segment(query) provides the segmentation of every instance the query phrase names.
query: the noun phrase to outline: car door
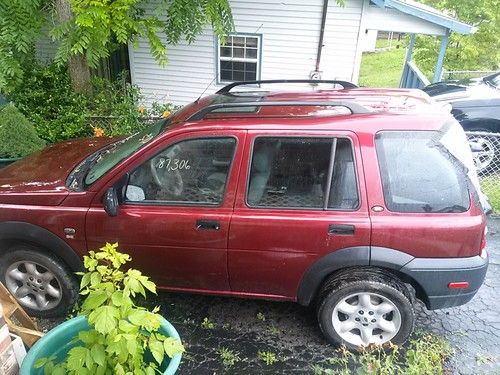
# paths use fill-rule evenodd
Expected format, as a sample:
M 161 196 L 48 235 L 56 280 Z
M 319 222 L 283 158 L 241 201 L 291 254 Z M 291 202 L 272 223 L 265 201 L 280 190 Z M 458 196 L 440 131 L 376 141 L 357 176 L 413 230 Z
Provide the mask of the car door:
M 110 217 L 104 210 L 101 202 L 95 202 L 88 213 L 86 223 L 87 240 L 89 249 L 97 248 L 106 242 L 118 242 L 122 251 L 129 253 L 133 257 L 134 266 L 152 277 L 160 286 L 174 290 L 225 291 L 229 289 L 227 271 L 227 242 L 230 219 L 233 208 L 235 191 L 245 132 L 235 131 L 199 131 L 177 136 L 169 141 L 161 150 L 153 153 L 128 171 L 128 181 L 122 189 L 124 194 L 116 217 Z
M 323 256 L 341 249 L 361 246 L 368 247 L 370 242 L 370 221 L 367 211 L 364 181 L 357 137 L 352 132 L 326 132 L 268 131 L 264 132 L 250 131 L 247 138 L 244 160 L 249 162 L 242 167 L 234 213 L 232 218 L 228 248 L 228 265 L 231 289 L 236 292 L 275 298 L 295 299 L 300 280 L 311 265 Z

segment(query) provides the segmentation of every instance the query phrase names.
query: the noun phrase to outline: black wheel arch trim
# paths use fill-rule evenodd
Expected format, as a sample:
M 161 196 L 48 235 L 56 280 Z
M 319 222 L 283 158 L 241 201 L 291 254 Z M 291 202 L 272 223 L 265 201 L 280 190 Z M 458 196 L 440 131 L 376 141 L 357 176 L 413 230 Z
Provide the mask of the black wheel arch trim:
M 84 271 L 83 263 L 80 257 L 66 242 L 56 235 L 46 229 L 30 223 L 10 221 L 0 223 L 0 242 L 7 241 L 18 241 L 40 246 L 46 250 L 46 251 L 55 255 L 67 264 L 68 267 L 73 271 Z M 6 250 L 4 249 L 0 249 L 0 253 Z
M 361 266 L 371 266 L 399 271 L 407 264 L 412 261 L 414 257 L 401 251 L 393 249 L 381 247 L 360 246 L 341 249 L 330 253 L 320 258 L 307 270 L 302 279 L 298 290 L 297 301 L 303 305 L 309 305 L 314 298 L 321 285 L 326 277 L 334 272 L 350 267 Z
M 326 277 L 334 272 L 348 267 L 359 266 L 368 266 L 370 262 L 370 246 L 360 246 L 341 249 L 328 253 L 317 260 L 311 265 L 302 278 L 298 289 L 297 298 L 297 302 L 303 305 L 309 305 L 314 298 L 319 288 Z
M 391 273 L 402 281 L 411 284 L 415 290 L 417 298 L 421 300 L 429 309 L 435 309 L 460 305 L 470 300 L 480 287 L 484 279 L 489 259 L 484 259 L 479 256 L 459 258 L 416 258 L 402 251 L 390 248 L 365 246 L 346 248 L 332 252 L 320 258 L 306 271 L 299 285 L 297 296 L 297 302 L 303 305 L 308 305 L 312 302 L 326 277 L 337 271 L 350 267 L 361 266 L 371 266 Z M 468 290 L 457 290 L 449 289 L 447 283 L 451 281 L 467 281 L 471 284 Z

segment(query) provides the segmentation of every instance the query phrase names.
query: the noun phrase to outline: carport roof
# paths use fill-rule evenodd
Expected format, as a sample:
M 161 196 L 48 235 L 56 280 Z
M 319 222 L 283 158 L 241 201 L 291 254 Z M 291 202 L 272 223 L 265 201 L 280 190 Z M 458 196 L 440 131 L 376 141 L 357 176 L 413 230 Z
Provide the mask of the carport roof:
M 476 27 L 465 23 L 458 20 L 434 8 L 417 2 L 412 0 L 371 0 L 372 3 L 381 8 L 393 8 L 403 13 L 417 17 L 461 34 L 471 34 L 476 31 Z

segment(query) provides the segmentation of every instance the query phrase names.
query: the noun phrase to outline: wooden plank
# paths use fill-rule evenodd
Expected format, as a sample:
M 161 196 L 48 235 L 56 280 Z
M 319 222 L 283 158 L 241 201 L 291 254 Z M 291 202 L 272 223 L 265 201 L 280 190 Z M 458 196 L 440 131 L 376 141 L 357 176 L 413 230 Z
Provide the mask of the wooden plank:
M 4 285 L 0 281 L 0 302 L 3 308 L 5 319 L 10 331 L 20 336 L 25 344 L 30 347 L 41 337 L 43 336 L 43 333 L 39 331 L 37 324 L 30 317 L 19 304 Z

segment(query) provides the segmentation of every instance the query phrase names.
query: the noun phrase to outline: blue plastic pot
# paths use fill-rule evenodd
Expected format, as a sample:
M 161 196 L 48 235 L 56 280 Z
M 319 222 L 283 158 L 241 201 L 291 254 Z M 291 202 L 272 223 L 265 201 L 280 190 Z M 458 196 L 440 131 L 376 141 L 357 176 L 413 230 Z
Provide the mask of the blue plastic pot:
M 90 330 L 86 317 L 80 316 L 69 320 L 59 325 L 50 331 L 39 340 L 35 344 L 29 351 L 22 363 L 20 375 L 44 375 L 43 368 L 36 369 L 34 365 L 38 359 L 55 355 L 58 361 L 62 360 L 66 357 L 69 350 L 79 344 L 71 342 L 77 335 L 81 331 Z M 177 354 L 171 359 L 166 356 L 161 368 L 163 374 L 172 375 L 176 373 L 181 360 L 182 354 Z M 162 318 L 161 325 L 159 332 L 163 335 L 180 339 L 179 335 L 175 328 L 166 320 Z

